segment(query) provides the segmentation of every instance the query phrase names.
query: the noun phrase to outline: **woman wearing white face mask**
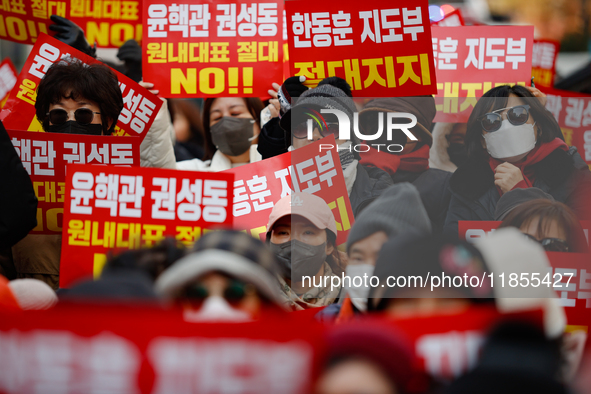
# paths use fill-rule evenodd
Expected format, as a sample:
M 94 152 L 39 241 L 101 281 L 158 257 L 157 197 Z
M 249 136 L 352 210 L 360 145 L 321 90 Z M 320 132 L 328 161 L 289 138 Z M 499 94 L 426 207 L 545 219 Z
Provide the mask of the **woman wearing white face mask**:
M 545 95 L 535 88 L 503 85 L 488 91 L 477 103 L 469 119 L 466 140 L 468 159 L 453 175 L 450 181 L 452 197 L 444 228 L 445 233 L 458 236 L 458 220 L 493 220 L 497 202 L 503 194 L 516 188 L 536 187 L 553 196 L 555 200 L 566 204 L 582 218 L 591 217 L 591 211 L 587 199 L 591 190 L 591 172 L 574 147 L 568 147 L 564 141 L 560 128 L 552 114 L 544 108 Z

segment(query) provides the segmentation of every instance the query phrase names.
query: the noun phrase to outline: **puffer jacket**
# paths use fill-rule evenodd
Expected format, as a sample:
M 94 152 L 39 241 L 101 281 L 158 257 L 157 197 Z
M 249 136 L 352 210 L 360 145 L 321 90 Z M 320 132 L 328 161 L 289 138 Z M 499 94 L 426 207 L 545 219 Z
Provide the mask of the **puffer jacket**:
M 443 232 L 458 238 L 458 221 L 493 221 L 497 203 L 501 197 L 494 183 L 494 174 L 487 161 L 477 160 L 472 159 L 457 169 L 453 174 L 450 180 L 450 189 L 452 196 Z M 577 151 L 576 147 L 570 147 L 568 152 L 561 150 L 555 150 L 542 160 L 532 166 L 535 174 L 535 180 L 533 186 L 553 196 L 555 200 L 564 203 L 574 210 L 580 219 L 591 219 L 591 205 L 588 201 L 591 197 L 591 172 Z
M 355 181 L 351 190 L 349 197 L 354 216 L 357 217 L 360 212 L 375 199 L 386 189 L 393 185 L 393 182 L 389 174 L 379 168 L 373 167 L 365 167 L 358 163 Z
M 146 136 L 140 146 L 140 165 L 143 167 L 148 167 L 176 169 L 176 161 L 173 147 L 175 138 L 174 129 L 171 120 L 166 100 L 162 106 Z

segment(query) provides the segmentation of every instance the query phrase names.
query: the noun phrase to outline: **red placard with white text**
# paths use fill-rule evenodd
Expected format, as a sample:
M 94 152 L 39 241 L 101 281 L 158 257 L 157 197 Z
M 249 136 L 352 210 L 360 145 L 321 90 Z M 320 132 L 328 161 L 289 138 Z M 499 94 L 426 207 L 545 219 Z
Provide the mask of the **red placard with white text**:
M 13 91 L 0 114 L 0 119 L 7 129 L 34 131 L 43 131 L 41 125 L 37 119 L 35 113 L 36 89 L 50 66 L 61 59 L 72 58 L 77 59 L 87 64 L 101 63 L 99 61 L 47 35 L 42 34 L 32 49 L 19 76 Z M 146 89 L 122 74 L 113 70 L 119 80 L 119 84 L 123 97 L 124 107 L 118 119 L 113 135 L 122 136 L 138 136 L 143 140 L 162 105 L 162 101 Z
M 387 321 L 392 325 L 401 330 L 409 337 L 413 344 L 418 363 L 417 367 L 424 370 L 431 376 L 448 381 L 457 378 L 474 367 L 479 359 L 481 348 L 488 332 L 501 322 L 509 320 L 517 320 L 531 323 L 542 328 L 542 310 L 537 310 L 519 313 L 503 314 L 497 311 L 494 306 L 477 305 L 464 310 L 439 314 L 435 313 L 430 316 L 415 316 L 407 318 L 395 318 Z
M 324 349 L 325 327 L 315 322 L 298 320 L 293 314 L 262 310 L 262 317 L 258 321 L 246 323 L 195 323 L 184 321 L 180 311 L 135 304 L 131 306 L 74 304 L 61 301 L 56 308 L 48 311 L 29 311 L 18 313 L 0 313 L 0 392 L 7 394 L 32 392 L 89 393 L 119 393 L 152 394 L 187 393 L 226 393 L 241 394 L 264 393 L 303 394 L 312 392 L 312 383 L 322 370 L 320 362 Z
M 547 100 L 546 107 L 556 118 L 561 129 L 566 143 L 570 146 L 576 146 L 579 153 L 591 169 L 591 95 L 587 95 L 573 92 L 547 88 L 542 88 L 539 89 L 547 95 Z
M 26 44 L 34 44 L 42 33 L 54 35 L 55 33 L 48 28 L 53 23 L 49 17 L 54 14 L 68 19 L 78 25 L 85 33 L 87 40 L 90 44 L 105 48 L 118 48 L 126 41 L 130 39 L 141 41 L 142 37 L 141 12 L 142 0 L 64 0 L 8 1 L 0 1 L 0 39 Z
M 510 84 L 529 85 L 531 77 L 532 51 L 534 26 L 476 26 L 444 27 L 432 26 L 434 59 L 436 63 L 437 82 L 437 94 L 436 98 L 437 112 L 434 122 L 466 123 L 479 97 L 495 86 Z
M 334 136 L 331 135 L 304 147 L 272 158 L 224 171 L 235 174 L 234 189 L 234 229 L 247 230 L 250 234 L 263 240 L 267 231 L 266 225 L 275 203 L 293 190 L 314 194 L 324 199 L 332 210 L 336 221 L 337 231 L 337 246 L 345 243 L 354 220 L 340 161 L 338 154 L 334 149 L 319 149 L 323 145 L 335 146 Z
M 202 0 L 178 4 L 177 0 L 148 0 L 143 3 L 144 10 L 143 21 L 146 30 L 143 41 L 143 75 L 145 80 L 155 83 L 163 97 L 172 98 L 201 97 L 267 97 L 272 82 L 282 82 L 283 56 L 283 1 L 275 0 L 256 2 L 245 0 L 230 0 L 226 1 Z
M 324 77 L 335 76 L 343 78 L 348 82 L 355 97 L 383 97 L 428 95 L 436 93 L 436 84 L 431 45 L 431 31 L 427 0 L 416 0 L 411 3 L 403 0 L 376 0 L 369 3 L 350 0 L 317 1 L 313 0 L 286 1 L 286 8 L 289 43 L 289 53 L 292 75 L 303 75 L 307 78 L 305 85 L 315 87 Z
M 432 22 L 431 25 L 433 26 L 450 27 L 465 26 L 464 18 L 460 9 L 459 8 L 448 14 L 441 20 L 437 22 Z
M 168 235 L 190 246 L 205 230 L 217 228 L 232 228 L 233 174 L 205 172 L 168 170 L 142 167 L 125 168 L 73 164 L 69 166 L 66 180 L 60 273 L 60 287 L 69 287 L 72 282 L 80 278 L 99 274 L 106 260 L 106 251 L 113 249 L 135 249 L 152 246 Z
M 122 137 L 77 135 L 57 133 L 37 133 L 14 130 L 7 130 L 15 149 L 31 179 L 38 200 L 37 215 L 37 226 L 29 233 L 34 234 L 62 234 L 62 226 L 66 172 L 66 166 L 73 163 L 88 164 L 108 164 L 118 166 L 139 166 L 140 162 L 139 151 L 140 141 L 138 137 Z
M 0 63 L 0 109 L 3 107 L 12 89 L 16 83 L 17 79 L 17 72 L 14 65 L 10 59 L 11 58 L 7 58 Z
M 534 82 L 536 87 L 552 88 L 554 86 L 554 82 L 556 71 L 556 62 L 560 48 L 560 43 L 556 41 L 546 40 L 534 40 L 533 46 L 532 69 L 532 76 L 535 77 Z

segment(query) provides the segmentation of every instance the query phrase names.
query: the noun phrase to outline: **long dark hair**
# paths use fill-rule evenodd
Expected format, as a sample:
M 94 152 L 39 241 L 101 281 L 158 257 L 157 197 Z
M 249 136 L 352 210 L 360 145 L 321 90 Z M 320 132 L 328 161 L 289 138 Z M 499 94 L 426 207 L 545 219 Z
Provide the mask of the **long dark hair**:
M 333 247 L 333 252 L 329 255 L 327 255 L 327 262 L 331 268 L 334 275 L 341 276 L 344 272 L 346 267 L 340 256 L 340 252 L 337 248 L 336 241 L 336 235 L 330 230 L 326 229 L 327 239 L 327 244 L 332 245 Z
M 519 229 L 530 224 L 533 219 L 538 218 L 537 234 L 543 234 L 550 226 L 555 221 L 559 227 L 563 229 L 567 236 L 566 240 L 572 252 L 585 253 L 589 252 L 584 232 L 576 215 L 569 207 L 560 202 L 543 199 L 535 199 L 521 204 L 508 213 L 499 228 L 508 227 L 515 227 Z
M 541 104 L 540 100 L 535 98 L 525 87 L 517 85 L 512 86 L 508 85 L 503 85 L 492 89 L 485 93 L 475 106 L 468 121 L 465 141 L 468 151 L 468 157 L 471 159 L 478 159 L 487 160 L 489 156 L 487 151 L 482 145 L 482 129 L 480 120 L 487 113 L 507 107 L 508 97 L 512 94 L 521 98 L 525 98 L 524 103 L 530 106 L 529 112 L 536 122 L 536 124 L 541 132 L 537 139 L 536 145 L 540 145 L 551 141 L 557 138 L 564 139 L 560 127 L 552 114 Z
M 207 98 L 204 103 L 203 112 L 203 126 L 205 141 L 204 147 L 205 149 L 205 153 L 203 159 L 204 161 L 211 160 L 217 149 L 213 143 L 210 128 L 210 112 L 213 104 L 217 98 Z M 260 114 L 264 107 L 264 105 L 260 98 L 254 97 L 243 98 L 249 112 L 258 125 L 261 127 Z

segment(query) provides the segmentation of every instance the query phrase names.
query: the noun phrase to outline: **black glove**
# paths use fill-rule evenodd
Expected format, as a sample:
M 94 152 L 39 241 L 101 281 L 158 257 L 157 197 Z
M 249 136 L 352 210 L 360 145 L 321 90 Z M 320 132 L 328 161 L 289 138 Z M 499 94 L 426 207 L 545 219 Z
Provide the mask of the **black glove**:
M 84 31 L 77 25 L 71 21 L 57 15 L 53 15 L 49 18 L 55 23 L 49 26 L 49 29 L 58 33 L 53 37 L 60 41 L 84 53 L 93 57 L 96 57 L 96 45 L 93 47 L 90 46 L 85 37 Z
M 282 85 L 278 93 L 278 98 L 280 105 L 281 109 L 280 111 L 282 115 L 286 113 L 291 107 L 291 100 L 300 96 L 304 92 L 308 90 L 308 88 L 302 84 L 306 80 L 305 76 L 292 76 L 294 77 L 287 78 Z
M 125 75 L 136 82 L 140 82 L 142 79 L 142 50 L 140 45 L 134 39 L 130 39 L 123 44 L 119 49 L 117 55 L 120 60 L 125 62 L 125 66 L 124 75 Z

